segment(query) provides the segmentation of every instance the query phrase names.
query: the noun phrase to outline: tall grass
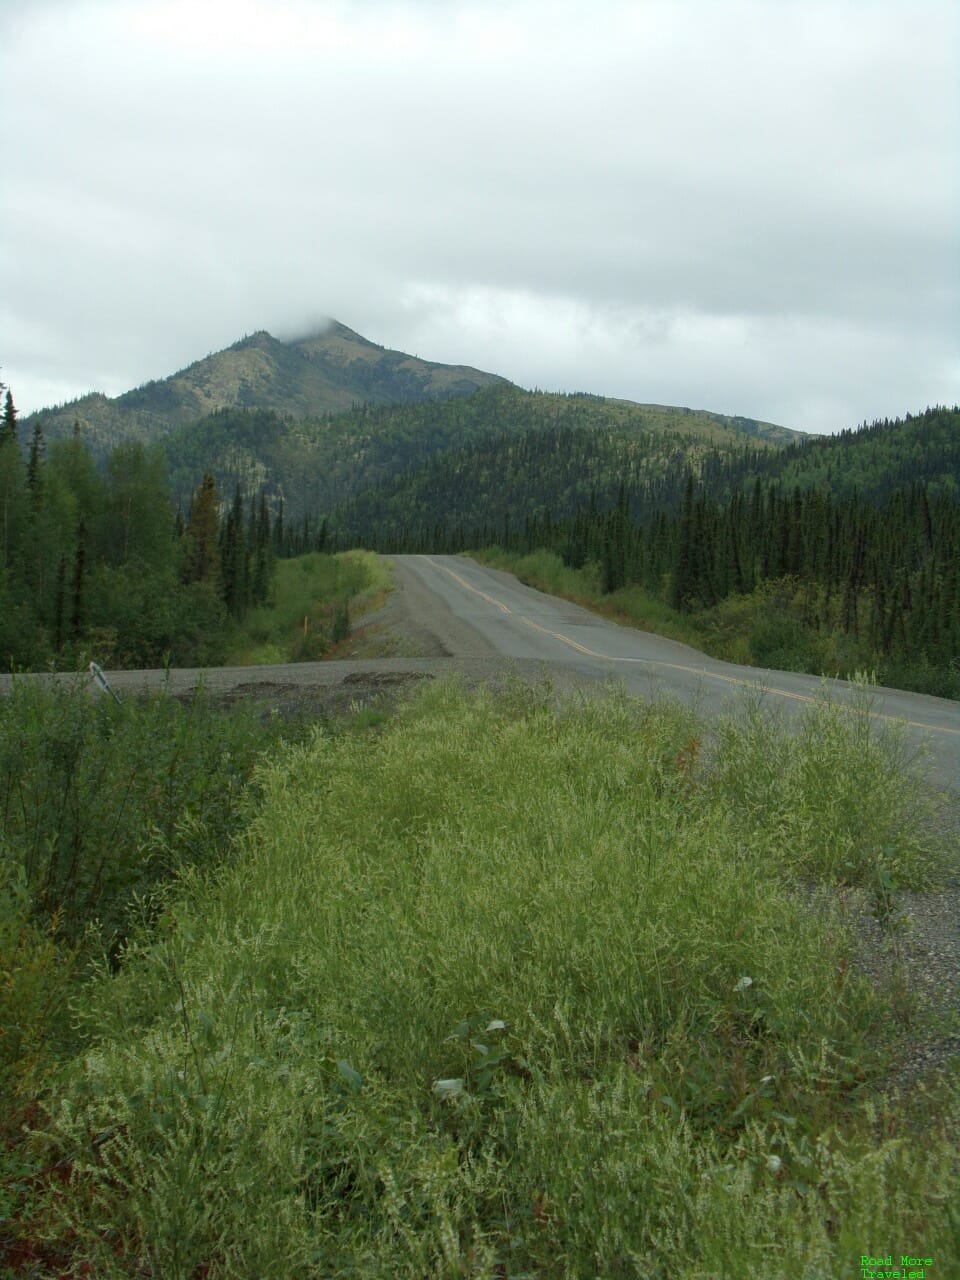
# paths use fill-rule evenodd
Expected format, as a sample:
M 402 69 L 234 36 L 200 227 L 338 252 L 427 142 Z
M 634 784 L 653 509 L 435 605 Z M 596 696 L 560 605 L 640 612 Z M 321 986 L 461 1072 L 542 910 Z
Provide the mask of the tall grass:
M 45 685 L 18 678 L 0 702 L 0 1063 L 0 1107 L 29 1096 L 58 1054 L 75 1042 L 68 1008 L 87 962 L 105 955 L 116 966 L 133 921 L 156 914 L 155 895 L 187 866 L 220 862 L 249 815 L 246 788 L 254 763 L 280 732 L 240 706 L 227 715 L 211 708 L 201 691 L 184 705 L 162 694 L 122 703 L 91 697 L 86 679 L 71 685 Z
M 309 743 L 284 750 L 258 772 L 264 800 L 231 859 L 214 875 L 189 874 L 159 920 L 131 942 L 120 974 L 104 971 L 77 1012 L 92 1046 L 67 1072 L 45 1131 L 52 1156 L 65 1171 L 35 1212 L 49 1240 L 100 1276 L 573 1277 L 841 1276 L 882 1241 L 933 1256 L 944 1277 L 956 1269 L 958 1166 L 947 1124 L 960 1118 L 956 1091 L 914 1131 L 905 1110 L 858 1096 L 882 1068 L 895 1025 L 890 1002 L 850 975 L 851 940 L 836 917 L 804 912 L 791 889 L 798 866 L 766 777 L 751 791 L 763 721 L 727 726 L 715 764 L 703 760 L 701 727 L 687 710 L 667 704 L 645 706 L 618 696 L 556 709 L 547 693 L 517 688 L 500 700 L 441 684 L 423 692 L 376 737 L 317 733 Z M 834 862 L 814 859 L 816 813 L 827 831 L 863 771 L 886 767 L 865 723 L 819 767 L 818 721 L 797 739 L 772 738 L 805 819 L 787 834 L 808 840 L 803 873 L 832 877 Z M 898 803 L 877 815 L 871 838 L 896 846 L 904 877 L 936 875 L 937 849 L 905 838 L 914 784 L 889 768 Z
M 924 749 L 910 746 L 903 725 L 878 725 L 870 717 L 871 693 L 869 684 L 858 682 L 852 703 L 837 703 L 826 694 L 804 710 L 799 728 L 788 729 L 781 716 L 766 709 L 759 694 L 744 697 L 737 712 L 717 724 L 713 785 L 727 805 L 731 824 L 744 840 L 754 840 L 759 832 L 765 844 L 776 842 L 778 863 L 798 879 L 868 887 L 876 892 L 935 888 L 956 850 L 956 837 L 948 834 L 941 813 L 941 805 L 930 790 L 917 784 L 924 774 Z
M 227 659 L 227 665 L 257 665 L 316 660 L 328 656 L 349 633 L 351 619 L 374 607 L 389 587 L 389 574 L 377 556 L 369 552 L 356 550 L 330 555 L 314 553 L 278 562 L 268 603 L 249 612 Z

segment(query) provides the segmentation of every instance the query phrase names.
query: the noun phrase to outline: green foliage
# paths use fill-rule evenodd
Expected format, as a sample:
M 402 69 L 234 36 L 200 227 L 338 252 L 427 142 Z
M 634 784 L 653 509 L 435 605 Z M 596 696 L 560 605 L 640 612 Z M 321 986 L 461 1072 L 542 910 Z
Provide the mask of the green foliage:
M 0 1111 L 13 1115 L 18 1098 L 39 1093 L 49 1069 L 52 1050 L 70 1042 L 66 1002 L 71 986 L 74 961 L 72 949 L 58 938 L 60 922 L 58 912 L 45 919 L 38 910 L 23 869 L 4 841 L 0 840 L 0 1048 Z M 0 1123 L 0 1143 L 4 1144 L 12 1138 Z
M 960 493 L 960 434 L 958 430 L 958 409 L 941 406 L 902 419 L 886 419 L 832 436 L 789 446 L 775 468 L 784 487 L 822 488 L 841 498 L 861 497 L 873 502 L 883 502 L 904 486 L 924 485 L 932 495 L 944 492 L 956 502 Z
M 255 761 L 278 740 L 278 721 L 265 724 L 241 708 L 219 714 L 198 694 L 186 706 L 164 696 L 123 703 L 91 700 L 89 689 L 66 685 L 45 687 L 19 677 L 0 703 L 0 1193 L 0 1272 L 7 1261 L 15 1274 L 43 1274 L 40 1259 L 53 1268 L 62 1251 L 45 1247 L 49 1224 L 35 1195 L 46 1161 L 29 1129 L 37 1123 L 41 1099 L 52 1090 L 59 1064 L 76 1052 L 79 1041 L 72 1008 L 82 1002 L 97 958 L 106 955 L 114 968 L 121 963 L 127 930 L 154 926 L 171 883 L 194 867 L 210 871 L 224 861 L 256 795 L 245 786 Z M 35 1209 L 44 1224 L 28 1221 Z M 10 1242 L 13 1218 L 21 1223 Z
M 466 400 L 435 408 L 420 450 L 376 476 L 364 470 L 343 479 L 332 519 L 339 534 L 382 550 L 450 550 L 502 540 L 505 519 L 510 521 L 515 545 L 530 549 L 554 521 L 570 521 L 579 507 L 615 508 L 625 502 L 634 518 L 658 506 L 674 507 L 691 463 L 714 483 L 717 493 L 728 491 L 731 480 L 771 450 L 761 438 L 745 438 L 730 421 L 715 415 L 626 403 L 581 395 L 561 396 L 512 389 L 480 392 Z M 364 441 L 364 468 L 389 446 L 379 435 Z M 384 436 L 404 412 L 413 421 L 413 410 L 393 412 L 394 421 L 380 424 Z M 442 418 L 457 425 L 451 434 Z
M 506 569 L 515 574 L 524 582 L 541 590 L 573 600 L 598 600 L 602 593 L 599 565 L 594 562 L 574 570 L 557 553 L 540 549 L 521 556 L 506 553 L 499 547 L 493 546 L 474 553 L 478 560 L 493 567 Z
M 55 921 L 54 938 L 72 949 L 81 943 L 116 954 L 126 933 L 132 899 L 191 863 L 209 863 L 243 821 L 242 789 L 261 748 L 261 732 L 250 716 L 213 717 L 199 694 L 185 707 L 163 694 L 119 704 L 110 699 L 92 700 L 86 681 L 52 686 L 15 677 L 10 692 L 0 700 L 0 825 L 5 884 L 24 884 L 36 920 Z
M 731 820 L 730 792 L 749 794 L 758 728 L 731 724 L 716 767 L 703 760 L 700 725 L 685 709 L 618 698 L 558 708 L 549 693 L 516 686 L 500 701 L 440 684 L 425 691 L 378 735 L 316 736 L 274 758 L 258 774 L 264 797 L 233 860 L 214 878 L 186 877 L 159 921 L 132 940 L 119 975 L 102 974 L 77 1010 L 90 1043 L 61 1084 L 47 1128 L 50 1158 L 71 1171 L 44 1203 L 45 1237 L 100 1275 L 569 1275 L 750 1275 L 761 1257 L 764 1276 L 837 1275 L 875 1238 L 911 1239 L 922 1221 L 924 1246 L 947 1272 L 957 1261 L 949 1207 L 960 1187 L 947 1121 L 960 1115 L 960 1099 L 948 1096 L 942 1127 L 929 1107 L 918 1132 L 895 1106 L 856 1099 L 857 1088 L 883 1066 L 882 1045 L 896 1035 L 887 1002 L 847 973 L 852 945 L 837 919 L 804 911 L 793 888 L 794 861 L 781 824 L 758 799 Z M 841 809 L 863 771 L 876 772 L 867 730 L 832 725 L 830 709 L 805 738 L 775 742 L 804 820 Z M 876 815 L 870 838 L 897 845 L 914 785 L 903 772 L 885 774 L 900 799 Z M 837 740 L 821 768 L 814 733 L 826 724 Z
M 228 658 L 230 665 L 274 664 L 289 661 L 318 661 L 349 635 L 351 613 L 358 615 L 384 592 L 389 584 L 388 574 L 377 557 L 368 552 L 351 551 L 332 555 L 313 553 L 277 563 L 269 600 L 249 613 L 238 631 Z
M 53 443 L 45 460 L 42 431 L 36 430 L 26 468 L 12 438 L 0 447 L 0 658 L 5 666 L 30 669 L 83 666 L 91 657 L 107 666 L 159 666 L 169 659 L 179 665 L 205 665 L 221 661 L 229 642 L 231 622 L 241 620 L 251 605 L 266 600 L 274 568 L 271 520 L 264 496 L 251 505 L 248 524 L 240 492 L 222 528 L 214 480 L 207 475 L 195 495 L 182 536 L 174 520 L 162 454 L 136 443 L 121 444 L 106 460 L 105 475 L 100 474 L 80 434 Z
M 188 514 L 185 533 L 183 563 L 181 573 L 185 584 L 201 583 L 210 585 L 219 589 L 221 583 L 218 538 L 219 526 L 218 505 L 215 483 L 210 473 L 206 473 L 193 497 Z
M 18 412 L 15 406 L 11 390 L 7 387 L 5 391 L 3 412 L 0 418 L 0 449 L 4 444 L 16 442 Z M 0 390 L 5 389 L 5 384 L 0 383 Z
M 797 876 L 839 884 L 920 890 L 933 887 L 943 873 L 943 835 L 935 808 L 919 787 L 902 785 L 905 777 L 919 779 L 923 762 L 908 748 L 902 726 L 891 723 L 876 725 L 869 716 L 870 685 L 861 681 L 858 706 L 830 702 L 826 694 L 821 702 L 805 710 L 797 733 L 754 702 L 745 703 L 737 720 L 723 720 L 718 730 L 713 783 L 729 810 L 732 822 L 747 840 L 762 821 L 779 848 L 778 859 Z

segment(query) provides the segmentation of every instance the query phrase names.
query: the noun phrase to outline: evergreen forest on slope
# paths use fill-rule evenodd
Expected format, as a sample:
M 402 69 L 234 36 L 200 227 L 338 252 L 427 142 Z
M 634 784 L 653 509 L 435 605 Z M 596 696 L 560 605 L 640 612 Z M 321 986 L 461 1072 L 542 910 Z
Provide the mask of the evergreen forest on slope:
M 844 675 L 873 670 L 880 682 L 960 698 L 960 411 L 938 409 L 776 449 L 698 441 L 685 447 L 671 435 L 561 425 L 488 436 L 442 455 L 340 505 L 333 515 L 334 537 L 386 551 L 458 551 L 496 546 L 507 552 L 553 551 L 572 569 L 595 565 L 601 593 L 608 595 L 632 587 L 713 628 L 737 626 L 733 601 L 741 601 L 740 626 L 754 633 L 749 648 L 724 646 L 717 655 L 768 666 Z

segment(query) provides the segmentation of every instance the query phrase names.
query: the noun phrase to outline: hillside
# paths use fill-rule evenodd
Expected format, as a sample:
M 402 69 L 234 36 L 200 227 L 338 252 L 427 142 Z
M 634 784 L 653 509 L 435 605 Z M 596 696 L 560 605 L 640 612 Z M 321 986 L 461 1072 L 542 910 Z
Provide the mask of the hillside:
M 883 501 L 900 487 L 921 483 L 956 500 L 960 495 L 960 408 L 939 406 L 915 415 L 907 414 L 904 419 L 886 419 L 829 437 L 817 437 L 791 444 L 776 457 L 764 460 L 763 470 L 789 488 L 809 489 L 817 486 L 839 498 L 850 498 L 855 494 L 872 502 Z
M 28 439 L 34 422 L 41 421 L 47 440 L 70 434 L 77 421 L 91 450 L 98 456 L 125 439 L 154 440 L 218 411 L 234 408 L 268 410 L 282 418 L 309 419 L 346 410 L 358 403 L 407 403 L 465 395 L 482 387 L 505 383 L 503 378 L 468 367 L 441 364 L 380 347 L 334 320 L 325 331 L 291 342 L 282 342 L 262 330 L 173 374 L 111 399 L 97 392 L 56 408 L 41 410 L 21 420 Z
M 164 442 L 174 493 L 184 503 L 205 469 L 212 472 L 222 495 L 231 493 L 238 482 L 247 494 L 265 485 L 275 507 L 282 495 L 288 516 L 323 513 L 364 493 L 397 505 L 390 493 L 398 486 L 411 490 L 399 503 L 434 506 L 467 465 L 463 451 L 493 452 L 493 467 L 480 489 L 494 488 L 498 507 L 506 496 L 499 489 L 498 442 L 559 430 L 580 432 L 584 440 L 605 451 L 605 471 L 615 470 L 626 450 L 640 471 L 661 475 L 667 460 L 681 470 L 686 462 L 697 467 L 706 453 L 765 453 L 797 435 L 769 424 L 702 411 L 605 399 L 597 396 L 528 392 L 504 382 L 466 395 L 402 405 L 359 405 L 348 411 L 294 422 L 273 412 L 238 409 L 221 411 L 170 434 Z M 516 495 L 520 507 L 543 504 L 538 477 L 532 473 L 529 492 Z M 568 464 L 579 469 L 578 446 L 571 443 Z
M 342 540 L 386 549 L 475 546 L 503 540 L 506 520 L 515 534 L 529 522 L 569 521 L 578 510 L 609 511 L 623 495 L 629 519 L 645 526 L 658 512 L 677 516 L 688 474 L 695 476 L 703 497 L 723 506 L 756 482 L 783 491 L 818 489 L 838 502 L 855 498 L 879 505 L 904 486 L 924 483 L 931 499 L 941 493 L 954 502 L 960 494 L 960 417 L 956 410 L 936 409 L 900 420 L 882 422 L 827 438 L 811 437 L 773 448 L 759 431 L 749 435 L 728 426 L 717 416 L 569 396 L 548 411 L 543 399 L 530 402 L 526 412 L 516 414 L 517 430 L 490 432 L 460 442 L 419 465 L 409 466 L 378 485 L 357 483 L 354 495 L 342 500 L 332 515 Z

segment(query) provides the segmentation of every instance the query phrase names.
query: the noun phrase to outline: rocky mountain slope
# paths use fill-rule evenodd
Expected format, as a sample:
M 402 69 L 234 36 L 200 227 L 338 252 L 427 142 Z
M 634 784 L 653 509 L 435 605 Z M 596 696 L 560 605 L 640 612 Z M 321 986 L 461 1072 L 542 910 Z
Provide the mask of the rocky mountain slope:
M 26 439 L 38 419 L 48 440 L 70 433 L 78 421 L 87 445 L 98 455 L 125 439 L 153 440 L 223 409 L 268 409 L 282 418 L 311 419 L 345 410 L 358 403 L 405 404 L 465 395 L 485 386 L 506 385 L 506 379 L 468 367 L 445 365 L 381 347 L 334 320 L 324 331 L 287 343 L 264 331 L 245 337 L 228 348 L 196 361 L 183 370 L 112 398 L 96 392 L 54 409 L 41 410 L 22 420 Z

